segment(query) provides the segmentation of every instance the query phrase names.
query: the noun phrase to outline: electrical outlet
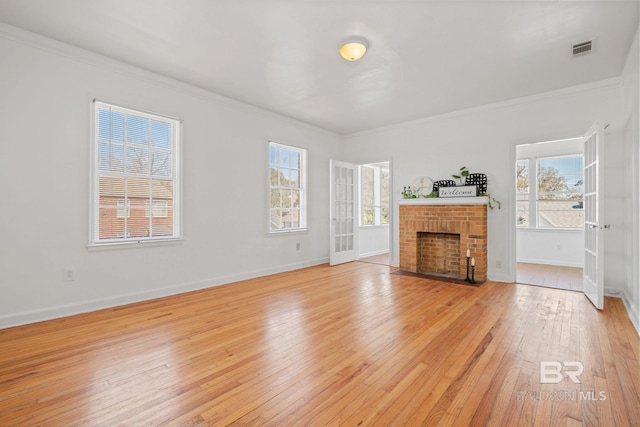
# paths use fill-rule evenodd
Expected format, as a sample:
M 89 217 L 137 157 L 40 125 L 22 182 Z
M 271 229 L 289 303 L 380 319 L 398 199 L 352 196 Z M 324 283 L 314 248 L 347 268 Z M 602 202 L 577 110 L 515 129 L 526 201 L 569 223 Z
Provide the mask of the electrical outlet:
M 556 245 L 556 250 L 560 251 L 561 249 L 561 245 L 559 244 Z
M 495 265 L 497 269 L 501 269 L 502 268 L 502 264 L 501 260 L 497 260 L 495 264 Z
M 299 251 L 300 249 L 300 243 L 298 243 L 300 242 L 296 243 L 296 250 Z
M 71 268 L 67 268 L 63 269 L 63 281 L 68 282 L 74 281 L 75 279 L 75 271 Z

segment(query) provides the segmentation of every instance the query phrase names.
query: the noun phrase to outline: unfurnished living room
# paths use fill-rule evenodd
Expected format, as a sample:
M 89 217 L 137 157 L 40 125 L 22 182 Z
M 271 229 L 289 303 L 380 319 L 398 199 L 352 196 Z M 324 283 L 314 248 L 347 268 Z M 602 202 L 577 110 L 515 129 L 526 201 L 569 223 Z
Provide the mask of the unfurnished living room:
M 640 413 L 640 3 L 636 1 L 224 0 L 0 0 L 0 426 L 154 426 L 159 425 L 378 426 L 637 426 Z

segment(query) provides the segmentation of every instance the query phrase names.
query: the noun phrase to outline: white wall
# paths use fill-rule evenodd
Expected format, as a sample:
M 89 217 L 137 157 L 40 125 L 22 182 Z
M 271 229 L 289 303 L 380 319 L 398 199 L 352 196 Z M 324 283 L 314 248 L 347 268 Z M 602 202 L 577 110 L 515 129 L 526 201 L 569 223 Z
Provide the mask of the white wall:
M 366 227 L 359 227 L 358 239 L 359 243 L 358 249 L 359 253 L 359 257 L 364 257 L 388 253 L 389 251 L 389 226 L 368 226 Z
M 640 249 L 639 245 L 640 233 L 640 124 L 640 109 L 639 105 L 640 91 L 640 26 L 634 38 L 626 63 L 622 79 L 622 90 L 623 140 L 624 154 L 619 162 L 626 185 L 627 191 L 624 196 L 626 201 L 623 218 L 627 239 L 625 243 L 626 249 L 623 254 L 626 275 L 623 300 L 636 329 L 640 334 Z
M 631 227 L 631 221 L 627 214 L 628 206 L 631 199 L 630 175 L 627 166 L 627 148 L 623 132 L 613 130 L 613 132 L 605 132 L 605 174 L 604 223 L 611 227 L 603 231 L 605 257 L 604 262 L 604 286 L 606 295 L 621 296 L 628 283 L 627 261 L 629 263 L 627 247 L 632 235 L 629 231 Z
M 584 263 L 584 230 L 559 230 L 537 229 L 522 229 L 518 228 L 516 231 L 516 250 L 517 262 L 577 267 L 583 267 Z
M 596 121 L 611 123 L 613 128 L 620 128 L 620 88 L 618 78 L 576 88 L 570 88 L 550 93 L 440 116 L 367 132 L 345 136 L 345 159 L 357 160 L 363 151 L 378 158 L 393 158 L 393 193 L 398 198 L 402 188 L 421 175 L 436 179 L 447 179 L 462 166 L 466 166 L 473 172 L 487 173 L 489 192 L 503 203 L 502 210 L 495 209 L 489 212 L 488 221 L 489 244 L 488 253 L 488 275 L 491 280 L 515 281 L 515 230 L 514 221 L 515 209 L 513 188 L 515 181 L 513 165 L 516 145 L 580 136 Z M 398 265 L 398 224 L 393 226 L 392 264 Z M 502 261 L 502 269 L 496 268 L 496 261 Z M 398 215 L 397 203 L 394 207 L 394 216 Z
M 328 200 L 329 158 L 338 157 L 341 140 L 337 135 L 217 96 L 208 92 L 4 25 L 0 27 L 0 117 L 0 201 L 0 327 L 4 327 L 218 284 L 324 262 L 328 260 Z M 95 97 L 184 119 L 183 169 L 184 173 L 184 242 L 165 246 L 138 245 L 134 247 L 88 251 L 90 100 Z M 309 233 L 267 238 L 267 140 L 308 147 Z M 75 282 L 62 281 L 63 268 L 75 269 Z

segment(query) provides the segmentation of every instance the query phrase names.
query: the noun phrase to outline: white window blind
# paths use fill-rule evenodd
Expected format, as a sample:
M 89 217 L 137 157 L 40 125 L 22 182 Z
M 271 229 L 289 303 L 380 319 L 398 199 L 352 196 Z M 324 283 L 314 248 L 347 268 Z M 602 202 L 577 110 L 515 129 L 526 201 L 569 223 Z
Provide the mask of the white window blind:
M 178 193 L 179 185 L 178 163 L 180 124 L 178 120 L 96 101 L 94 101 L 94 133 L 92 143 L 92 191 L 91 244 L 126 242 L 137 242 L 149 240 L 175 239 L 180 237 L 179 216 L 180 209 Z

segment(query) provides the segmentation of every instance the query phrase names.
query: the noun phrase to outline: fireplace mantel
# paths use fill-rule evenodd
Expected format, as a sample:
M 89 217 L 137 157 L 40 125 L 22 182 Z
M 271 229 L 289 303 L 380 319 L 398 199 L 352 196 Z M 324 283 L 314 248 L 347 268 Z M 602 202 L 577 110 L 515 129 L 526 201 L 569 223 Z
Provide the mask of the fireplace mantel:
M 471 257 L 475 259 L 475 280 L 481 283 L 487 279 L 487 197 L 460 197 L 456 198 L 434 198 L 404 199 L 399 201 L 400 269 L 406 271 L 443 274 L 459 278 L 466 278 L 466 254 L 468 249 Z

